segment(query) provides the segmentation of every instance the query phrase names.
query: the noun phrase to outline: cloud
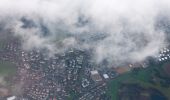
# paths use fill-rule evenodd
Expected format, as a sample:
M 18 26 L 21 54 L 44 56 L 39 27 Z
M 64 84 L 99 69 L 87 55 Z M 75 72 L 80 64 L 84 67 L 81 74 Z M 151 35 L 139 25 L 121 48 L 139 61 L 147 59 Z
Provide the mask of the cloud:
M 12 29 L 15 35 L 21 37 L 23 44 L 23 48 L 29 50 L 34 48 L 39 49 L 46 49 L 50 52 L 56 53 L 67 50 L 71 47 L 76 48 L 93 49 L 94 60 L 99 63 L 104 60 L 108 60 L 112 64 L 120 64 L 124 62 L 133 61 L 140 61 L 144 59 L 149 56 L 156 54 L 161 47 L 166 41 L 166 32 L 162 29 L 156 27 L 158 16 L 169 16 L 170 2 L 169 0 L 104 0 L 0 0 L 0 12 L 1 22 L 5 23 L 4 25 L 8 28 Z

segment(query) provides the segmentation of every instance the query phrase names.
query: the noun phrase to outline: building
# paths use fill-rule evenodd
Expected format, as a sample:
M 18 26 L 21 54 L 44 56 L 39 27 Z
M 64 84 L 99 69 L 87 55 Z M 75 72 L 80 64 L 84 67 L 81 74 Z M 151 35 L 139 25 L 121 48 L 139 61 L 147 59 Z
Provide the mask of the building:
M 103 76 L 105 79 L 109 79 L 109 76 L 107 74 L 103 74 Z
M 93 70 L 95 71 L 91 71 L 91 77 L 93 81 L 98 82 L 102 81 L 102 77 L 100 75 L 97 70 Z

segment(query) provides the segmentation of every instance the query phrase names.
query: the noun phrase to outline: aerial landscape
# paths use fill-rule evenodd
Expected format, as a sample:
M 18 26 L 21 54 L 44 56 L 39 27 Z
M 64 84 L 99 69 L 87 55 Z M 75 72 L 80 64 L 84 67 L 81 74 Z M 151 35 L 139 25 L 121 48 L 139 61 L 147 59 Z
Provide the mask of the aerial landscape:
M 0 0 L 0 100 L 170 100 L 170 0 Z

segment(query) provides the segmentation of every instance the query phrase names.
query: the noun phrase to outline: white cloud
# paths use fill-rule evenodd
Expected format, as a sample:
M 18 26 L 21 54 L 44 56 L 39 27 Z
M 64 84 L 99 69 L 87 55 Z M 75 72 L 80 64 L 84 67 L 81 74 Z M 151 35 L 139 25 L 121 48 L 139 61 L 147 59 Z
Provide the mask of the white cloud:
M 165 11 L 168 16 L 169 14 L 168 9 L 169 11 L 170 1 L 168 0 L 0 0 L 0 16 L 3 20 L 7 18 L 9 19 L 7 22 L 7 26 L 14 29 L 15 34 L 21 36 L 24 42 L 23 44 L 26 49 L 35 48 L 47 48 L 51 52 L 56 52 L 64 50 L 71 46 L 75 47 L 88 48 L 93 48 L 95 52 L 94 51 L 94 56 L 97 62 L 107 59 L 111 62 L 121 63 L 129 60 L 138 61 L 143 59 L 148 56 L 155 54 L 166 40 L 165 39 L 165 34 L 160 30 L 155 30 L 155 25 L 157 16 L 162 16 L 159 14 Z M 107 36 L 103 39 L 99 40 L 94 40 L 90 42 L 86 42 L 78 41 L 82 38 L 89 41 L 89 37 L 99 33 L 103 33 Z M 36 27 L 23 28 L 21 20 L 22 16 L 32 20 L 36 26 Z M 46 37 L 42 35 L 41 23 L 49 30 L 50 35 Z

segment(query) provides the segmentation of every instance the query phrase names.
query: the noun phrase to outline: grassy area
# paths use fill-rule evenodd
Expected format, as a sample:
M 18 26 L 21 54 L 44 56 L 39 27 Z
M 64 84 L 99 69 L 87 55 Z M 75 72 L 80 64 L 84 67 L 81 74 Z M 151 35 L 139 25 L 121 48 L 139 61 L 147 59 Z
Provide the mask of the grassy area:
M 120 85 L 122 84 L 120 83 L 126 83 L 130 84 L 128 83 L 132 84 L 136 83 L 145 88 L 154 88 L 160 91 L 161 92 L 170 100 L 170 88 L 166 88 L 161 86 L 159 82 L 155 84 L 151 84 L 149 81 L 155 72 L 153 71 L 155 70 L 159 71 L 159 73 L 163 75 L 165 73 L 162 70 L 163 65 L 151 65 L 151 66 L 145 69 L 141 69 L 138 71 L 134 73 L 133 71 L 128 72 L 121 75 L 113 80 L 109 83 L 109 87 L 112 87 L 108 89 L 110 90 L 108 92 L 110 96 L 111 94 L 112 100 L 117 100 L 117 97 Z
M 9 62 L 5 61 L 0 61 L 0 76 L 7 76 L 12 75 L 16 73 L 16 66 L 13 64 Z
M 126 73 L 114 79 L 109 85 L 109 87 L 110 87 L 108 92 L 111 96 L 112 100 L 117 100 L 117 96 L 118 90 L 120 86 L 120 83 L 130 77 L 130 73 Z

